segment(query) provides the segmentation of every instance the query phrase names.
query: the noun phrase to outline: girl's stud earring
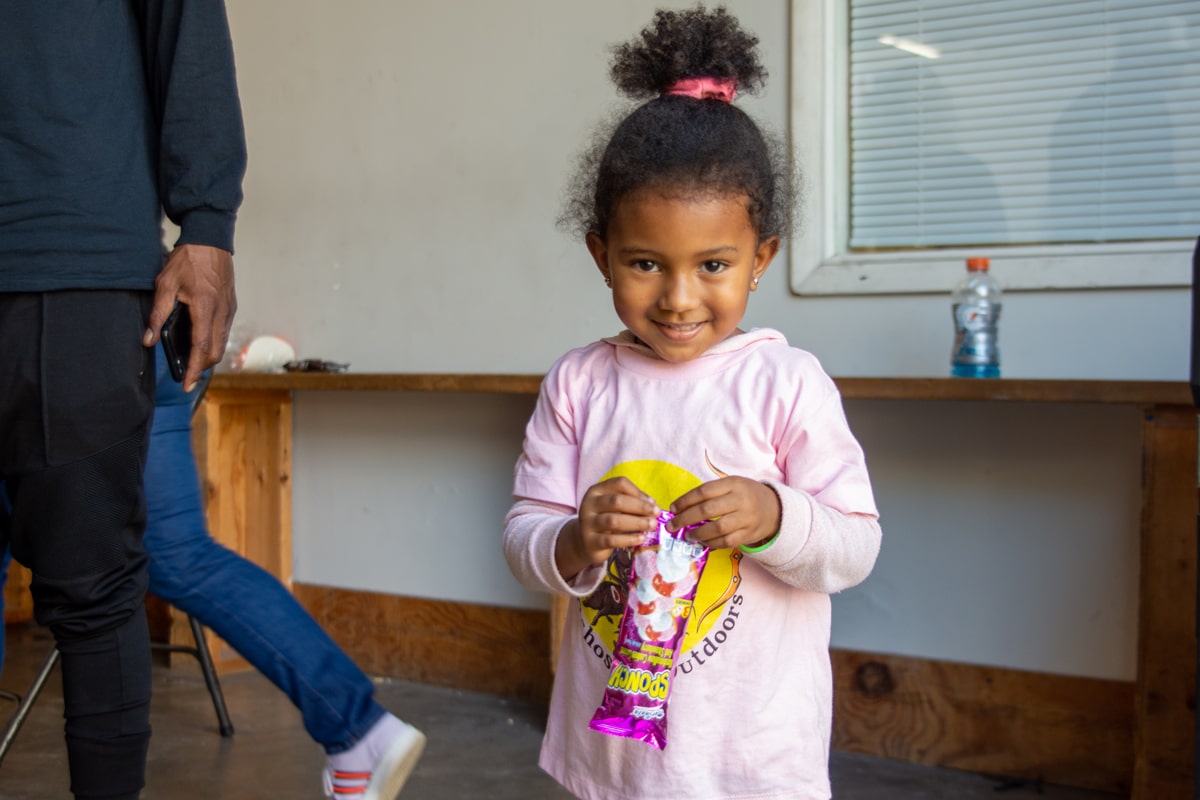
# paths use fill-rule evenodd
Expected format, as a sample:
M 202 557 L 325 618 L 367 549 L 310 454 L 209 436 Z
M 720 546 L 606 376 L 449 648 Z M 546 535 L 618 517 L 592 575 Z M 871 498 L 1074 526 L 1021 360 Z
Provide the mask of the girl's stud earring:
M 605 276 L 604 278 L 604 282 L 606 286 L 611 288 L 612 284 L 612 280 L 610 276 Z
M 752 288 L 757 288 L 757 287 L 759 283 L 759 278 L 755 276 L 752 280 Z

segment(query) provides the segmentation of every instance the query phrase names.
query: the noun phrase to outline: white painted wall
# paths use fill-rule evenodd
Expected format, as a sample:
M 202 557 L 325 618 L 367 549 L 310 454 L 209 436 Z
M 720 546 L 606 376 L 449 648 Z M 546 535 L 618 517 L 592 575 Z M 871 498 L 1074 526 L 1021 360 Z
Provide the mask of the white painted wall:
M 257 0 L 229 4 L 250 147 L 250 164 L 238 235 L 239 335 L 270 332 L 292 340 L 301 356 L 349 361 L 357 372 L 543 372 L 562 351 L 618 329 L 606 292 L 583 247 L 555 229 L 561 193 L 579 150 L 598 121 L 624 106 L 607 80 L 608 45 L 625 40 L 649 20 L 658 4 L 649 0 L 492 2 Z M 1139 413 L 1134 409 L 855 401 L 847 409 L 868 454 L 882 514 L 886 542 L 877 569 L 864 585 L 835 598 L 835 645 L 1089 676 L 1132 679 L 1135 641 Z M 499 552 L 499 535 L 530 398 L 396 394 L 334 395 L 313 392 L 297 395 L 295 459 L 295 576 L 298 581 L 409 595 L 524 607 L 546 605 L 513 582 Z M 1011 294 L 1000 330 L 1006 376 L 1183 380 L 1186 376 L 1188 299 L 1183 290 Z M 785 252 L 754 295 L 746 324 L 778 327 L 838 376 L 946 374 L 950 344 L 949 302 L 945 295 L 801 298 L 789 294 Z M 772 78 L 764 95 L 743 106 L 776 131 L 787 130 L 788 0 L 728 0 L 728 8 L 758 35 Z

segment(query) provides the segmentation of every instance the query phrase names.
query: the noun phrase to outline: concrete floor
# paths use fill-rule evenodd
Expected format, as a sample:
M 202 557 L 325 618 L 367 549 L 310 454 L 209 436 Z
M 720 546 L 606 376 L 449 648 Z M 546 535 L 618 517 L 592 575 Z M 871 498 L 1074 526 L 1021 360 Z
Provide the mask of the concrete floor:
M 213 707 L 198 670 L 156 667 L 152 741 L 144 797 L 148 800 L 317 800 L 323 796 L 320 776 L 324 753 L 305 735 L 298 713 L 282 694 L 256 673 L 229 674 L 221 682 L 236 732 L 230 740 L 219 737 Z M 528 706 L 488 695 L 386 680 L 378 683 L 381 704 L 422 729 L 430 739 L 426 752 L 401 797 L 428 800 L 568 800 L 571 796 L 535 766 L 542 730 L 540 715 Z M 1113 800 L 1119 796 L 1052 786 L 1009 785 L 995 778 L 844 753 L 834 753 L 830 766 L 836 800 L 967 800 L 979 798 L 1062 800 Z M 0 768 L 0 797 L 4 800 L 45 800 L 69 798 L 62 730 L 61 690 L 56 670 Z M 46 653 L 50 641 L 42 631 L 23 625 L 9 627 L 7 662 L 0 688 L 23 693 Z M 0 724 L 6 721 L 14 705 L 0 700 Z

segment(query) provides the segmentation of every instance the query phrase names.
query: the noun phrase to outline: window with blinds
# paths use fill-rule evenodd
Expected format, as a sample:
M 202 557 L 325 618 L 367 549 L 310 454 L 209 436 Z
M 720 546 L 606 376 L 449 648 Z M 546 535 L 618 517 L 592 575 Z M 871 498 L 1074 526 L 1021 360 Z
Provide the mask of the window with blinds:
M 1200 54 L 1195 46 L 1200 25 L 1199 0 L 848 0 L 849 68 L 849 250 L 858 252 L 955 247 L 1129 242 L 1195 238 L 1200 230 Z

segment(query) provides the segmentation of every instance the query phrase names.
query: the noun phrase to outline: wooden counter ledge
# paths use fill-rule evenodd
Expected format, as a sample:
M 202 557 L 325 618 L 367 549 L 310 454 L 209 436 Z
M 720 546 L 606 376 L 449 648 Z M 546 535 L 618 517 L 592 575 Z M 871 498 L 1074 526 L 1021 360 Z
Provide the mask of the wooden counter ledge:
M 537 394 L 542 375 L 422 373 L 318 373 L 282 372 L 278 373 L 219 373 L 213 376 L 210 389 L 260 391 L 269 390 L 382 391 L 486 392 L 497 393 Z
M 835 379 L 846 399 L 955 400 L 1191 406 L 1192 401 L 1188 385 L 1181 381 L 1048 380 L 1034 379 L 966 379 L 923 377 L 857 377 Z M 214 376 L 211 388 L 228 390 L 419 391 L 536 394 L 543 376 L 532 374 L 388 373 L 284 373 L 220 373 Z

